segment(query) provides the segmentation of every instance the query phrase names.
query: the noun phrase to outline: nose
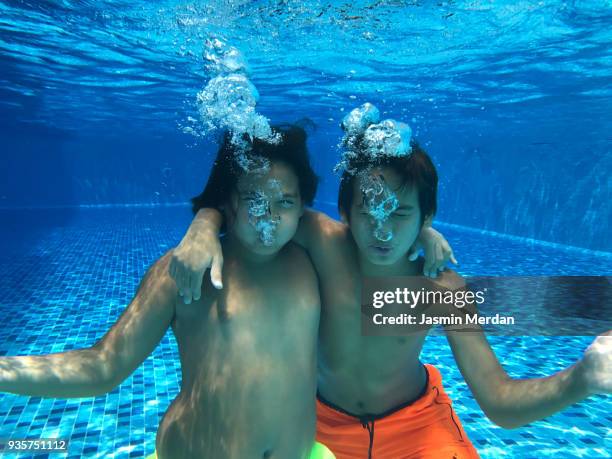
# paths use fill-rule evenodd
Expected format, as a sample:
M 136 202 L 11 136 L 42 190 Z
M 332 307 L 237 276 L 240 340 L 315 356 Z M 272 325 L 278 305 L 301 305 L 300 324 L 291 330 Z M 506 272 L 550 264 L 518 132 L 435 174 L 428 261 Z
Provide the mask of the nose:
M 267 217 L 274 221 L 280 221 L 280 215 L 282 214 L 280 206 L 277 205 L 273 203 L 269 205 Z
M 390 241 L 393 237 L 393 229 L 391 224 L 388 220 L 386 221 L 377 221 L 374 223 L 373 234 L 376 239 L 382 242 L 386 242 Z
M 380 228 L 377 228 L 374 233 L 375 238 L 380 241 L 382 242 L 386 242 L 390 241 L 393 237 L 393 232 L 390 230 L 384 230 Z

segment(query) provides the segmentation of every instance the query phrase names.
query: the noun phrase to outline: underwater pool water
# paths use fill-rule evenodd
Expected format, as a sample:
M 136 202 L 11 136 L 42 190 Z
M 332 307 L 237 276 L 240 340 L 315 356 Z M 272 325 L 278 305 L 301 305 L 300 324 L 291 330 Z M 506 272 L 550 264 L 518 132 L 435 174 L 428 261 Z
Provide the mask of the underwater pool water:
M 255 110 L 276 124 L 310 118 L 309 134 L 315 171 L 328 179 L 339 157 L 340 120 L 352 109 L 368 101 L 379 108 L 381 116 L 408 123 L 416 138 L 432 157 L 440 174 L 439 218 L 451 223 L 596 250 L 612 251 L 611 129 L 612 7 L 610 0 L 457 0 L 449 1 L 389 0 L 330 1 L 310 0 L 169 0 L 149 1 L 103 0 L 0 0 L 0 132 L 4 141 L 0 163 L 0 208 L 184 202 L 200 190 L 212 160 L 216 135 L 200 136 L 210 119 L 202 119 L 196 97 L 216 74 L 203 58 L 206 40 L 219 39 L 238 50 L 247 62 L 247 74 L 260 96 Z M 318 199 L 334 202 L 337 189 L 333 179 L 321 184 Z
M 0 306 L 5 313 L 0 331 L 0 355 L 44 354 L 91 346 L 110 328 L 131 299 L 148 266 L 180 240 L 190 221 L 189 207 L 162 208 L 73 209 L 2 211 L 2 221 L 13 222 L 0 230 L 0 290 L 3 294 Z M 174 336 L 169 331 L 154 351 L 132 375 L 113 391 L 103 396 L 85 399 L 46 399 L 0 394 L 0 438 L 69 438 L 71 458 L 143 457 L 153 452 L 156 432 L 162 416 L 179 391 L 181 377 L 179 356 Z M 457 369 L 445 337 L 429 336 L 421 360 L 436 365 L 442 372 L 445 386 L 469 436 L 483 458 L 523 458 L 562 457 L 607 458 L 612 447 L 610 433 L 612 402 L 609 397 L 596 396 L 547 419 L 516 430 L 504 430 L 491 423 L 480 410 Z M 465 275 L 577 275 L 600 274 L 610 269 L 612 255 L 543 244 L 537 241 L 515 240 L 448 225 L 438 224 L 453 246 L 461 264 L 458 270 Z M 551 374 L 570 365 L 578 359 L 593 338 L 580 336 L 546 337 L 494 336 L 490 341 L 504 368 L 512 377 L 537 377 Z
M 440 176 L 436 227 L 450 240 L 460 261 L 457 271 L 466 276 L 610 276 L 612 272 L 612 27 L 611 0 L 361 0 L 351 1 L 287 0 L 0 0 L 0 345 L 0 355 L 44 354 L 89 346 L 103 336 L 129 302 L 148 266 L 179 241 L 192 219 L 186 201 L 200 191 L 212 161 L 219 132 L 206 133 L 196 97 L 215 75 L 203 60 L 206 40 L 220 39 L 239 50 L 248 62 L 248 76 L 260 95 L 256 111 L 276 123 L 307 119 L 309 146 L 315 171 L 322 176 L 317 206 L 333 215 L 338 179 L 331 172 L 339 157 L 340 121 L 352 109 L 368 101 L 379 107 L 382 117 L 406 122 L 436 164 Z M 150 357 L 113 392 L 96 398 L 63 400 L 0 394 L 0 438 L 69 437 L 71 457 L 141 457 L 152 452 L 160 419 L 178 392 L 181 375 L 175 338 L 168 332 Z M 422 361 L 438 365 L 462 422 L 482 458 L 611 457 L 612 400 L 599 395 L 542 421 L 511 431 L 496 427 L 484 417 L 459 374 L 444 336 L 429 336 Z M 592 337 L 497 336 L 489 338 L 504 368 L 514 377 L 546 376 L 578 360 Z

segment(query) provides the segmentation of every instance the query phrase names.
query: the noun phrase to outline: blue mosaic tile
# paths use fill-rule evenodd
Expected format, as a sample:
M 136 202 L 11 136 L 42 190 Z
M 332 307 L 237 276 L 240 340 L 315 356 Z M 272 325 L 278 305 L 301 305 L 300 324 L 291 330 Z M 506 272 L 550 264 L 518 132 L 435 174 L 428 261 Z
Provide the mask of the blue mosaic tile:
M 45 211 L 40 211 L 40 226 L 34 231 L 24 227 L 18 242 L 0 230 L 0 311 L 3 317 L 11 317 L 0 326 L 0 355 L 46 354 L 91 346 L 112 326 L 131 299 L 148 266 L 180 240 L 189 224 L 191 216 L 188 208 L 154 209 L 86 209 L 71 213 L 70 218 L 45 218 Z M 181 373 L 178 351 L 173 334 L 169 331 L 153 352 L 134 373 L 108 394 L 92 398 L 58 400 L 0 394 L 0 438 L 66 437 L 70 439 L 69 455 L 51 457 L 82 458 L 110 458 L 143 457 L 154 450 L 156 432 L 163 415 L 180 390 Z M 609 433 L 612 422 L 612 402 L 609 397 L 594 397 L 549 418 L 519 429 L 505 430 L 491 423 L 481 411 L 458 370 L 445 337 L 431 336 L 426 340 L 422 360 L 437 366 L 443 375 L 445 388 L 453 400 L 453 405 L 467 432 L 483 458 L 519 458 L 568 457 L 609 458 L 612 444 Z M 459 271 L 467 275 L 597 275 L 610 273 L 612 257 L 599 257 L 584 251 L 569 250 L 497 238 L 442 225 L 441 229 L 452 243 L 461 263 Z M 512 337 L 490 336 L 489 340 L 506 371 L 513 377 L 542 377 L 563 369 L 578 359 L 592 339 L 587 337 Z M 50 457 L 46 453 L 30 457 Z

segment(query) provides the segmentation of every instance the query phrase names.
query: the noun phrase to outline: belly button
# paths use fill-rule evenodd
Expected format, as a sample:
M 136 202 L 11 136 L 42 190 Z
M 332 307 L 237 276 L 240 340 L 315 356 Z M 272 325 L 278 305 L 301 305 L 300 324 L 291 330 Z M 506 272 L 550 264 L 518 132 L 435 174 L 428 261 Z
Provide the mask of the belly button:
M 268 451 L 265 451 L 262 457 L 262 459 L 268 459 L 272 457 L 272 451 L 270 450 L 266 450 Z

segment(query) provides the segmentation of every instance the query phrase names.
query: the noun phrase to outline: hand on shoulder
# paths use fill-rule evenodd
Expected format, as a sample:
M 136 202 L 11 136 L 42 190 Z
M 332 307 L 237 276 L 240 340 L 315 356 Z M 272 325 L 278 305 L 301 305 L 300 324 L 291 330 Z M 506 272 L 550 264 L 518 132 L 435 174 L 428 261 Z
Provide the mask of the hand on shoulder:
M 456 290 L 465 288 L 467 284 L 464 277 L 455 271 L 451 269 L 445 269 L 435 278 L 430 278 L 431 283 L 438 288 L 446 290 Z

